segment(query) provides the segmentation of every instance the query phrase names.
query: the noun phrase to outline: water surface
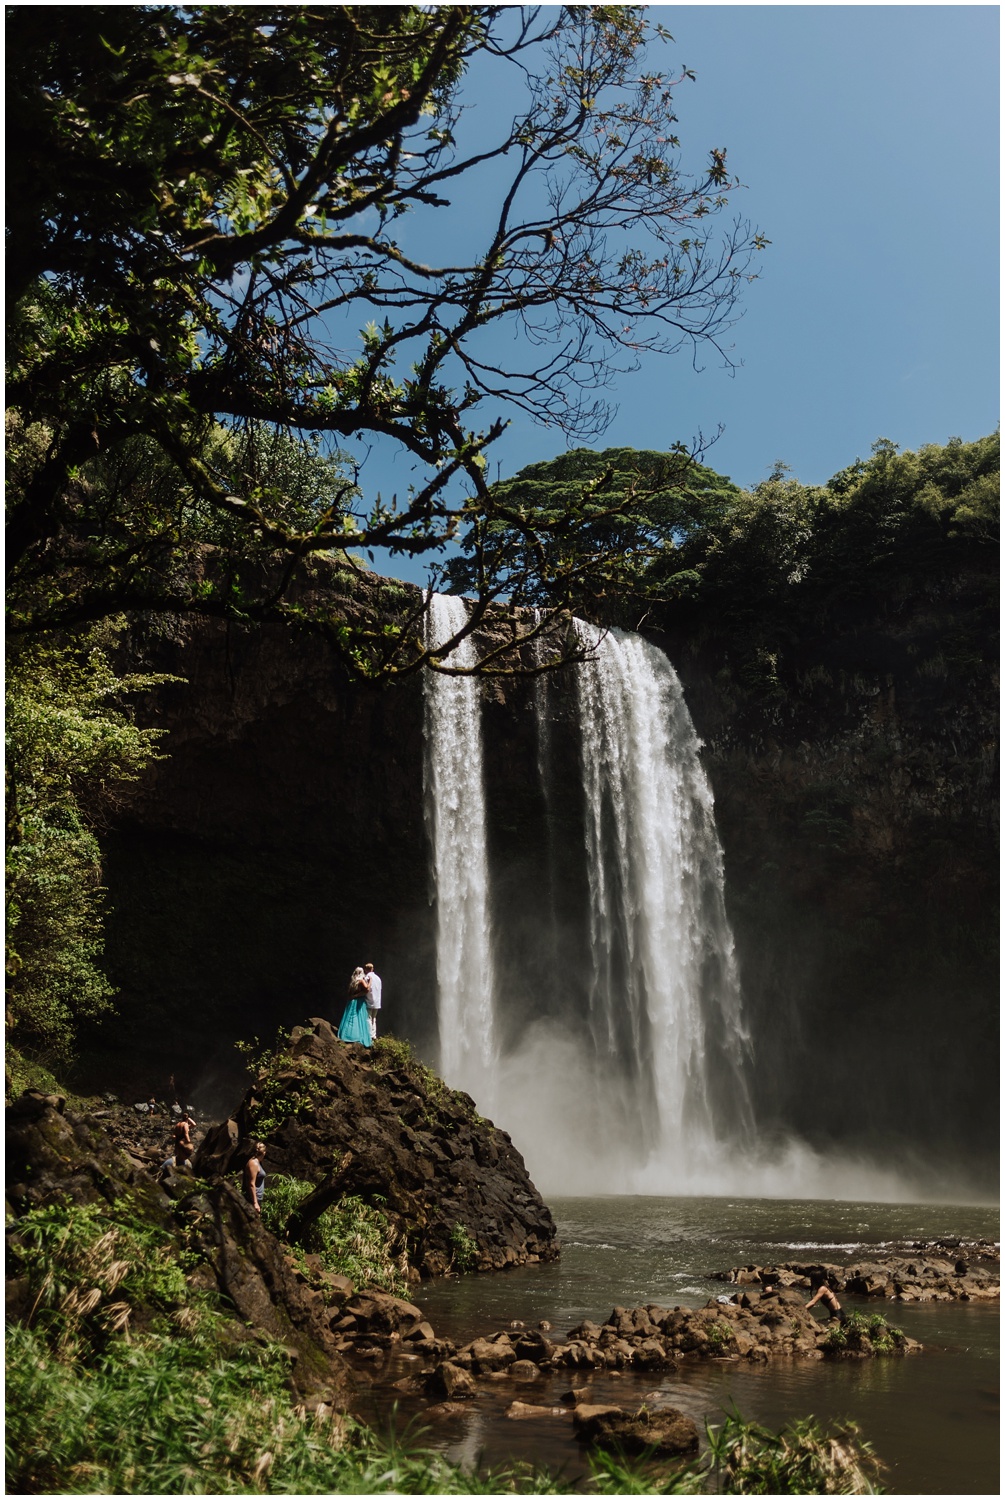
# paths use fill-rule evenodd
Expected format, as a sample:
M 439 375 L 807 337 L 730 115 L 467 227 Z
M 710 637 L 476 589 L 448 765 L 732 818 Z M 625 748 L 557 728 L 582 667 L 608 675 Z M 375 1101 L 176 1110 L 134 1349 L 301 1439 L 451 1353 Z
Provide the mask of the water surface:
M 458 1460 L 503 1463 L 519 1456 L 578 1476 L 585 1467 L 568 1418 L 506 1419 L 505 1410 L 514 1397 L 542 1406 L 554 1404 L 573 1381 L 589 1385 L 592 1398 L 632 1405 L 654 1390 L 703 1424 L 732 1403 L 746 1416 L 774 1427 L 811 1413 L 822 1420 L 853 1418 L 889 1468 L 885 1487 L 899 1494 L 998 1494 L 998 1304 L 901 1304 L 844 1297 L 845 1305 L 880 1310 L 926 1348 L 910 1358 L 844 1362 L 776 1361 L 754 1366 L 741 1361 L 685 1361 L 663 1376 L 606 1373 L 589 1377 L 567 1372 L 521 1388 L 508 1381 L 491 1382 L 464 1416 L 431 1424 L 429 1441 Z M 466 1276 L 425 1284 L 415 1295 L 438 1333 L 462 1342 L 520 1320 L 530 1327 L 546 1319 L 561 1336 L 585 1316 L 603 1322 L 615 1304 L 629 1307 L 648 1302 L 691 1308 L 726 1290 L 710 1273 L 740 1264 L 798 1260 L 844 1263 L 915 1240 L 999 1238 L 997 1212 L 986 1207 L 696 1198 L 605 1197 L 557 1199 L 551 1203 L 564 1249 L 559 1262 L 490 1276 Z M 359 1407 L 364 1416 L 386 1422 L 401 1366 L 376 1372 L 373 1394 Z M 399 1420 L 421 1413 L 424 1402 L 401 1400 Z

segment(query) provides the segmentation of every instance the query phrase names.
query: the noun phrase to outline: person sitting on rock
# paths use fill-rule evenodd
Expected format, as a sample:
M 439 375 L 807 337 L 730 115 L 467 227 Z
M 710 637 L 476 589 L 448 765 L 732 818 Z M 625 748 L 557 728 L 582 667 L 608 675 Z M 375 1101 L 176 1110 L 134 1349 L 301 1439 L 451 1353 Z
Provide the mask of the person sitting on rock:
M 260 1214 L 264 1197 L 266 1175 L 260 1159 L 266 1154 L 265 1143 L 256 1142 L 252 1153 L 245 1165 L 243 1179 L 244 1195 L 256 1212 Z
M 818 1283 L 814 1294 L 806 1306 L 807 1311 L 821 1300 L 828 1306 L 830 1319 L 841 1319 L 842 1315 L 841 1305 L 825 1278 L 814 1278 Z

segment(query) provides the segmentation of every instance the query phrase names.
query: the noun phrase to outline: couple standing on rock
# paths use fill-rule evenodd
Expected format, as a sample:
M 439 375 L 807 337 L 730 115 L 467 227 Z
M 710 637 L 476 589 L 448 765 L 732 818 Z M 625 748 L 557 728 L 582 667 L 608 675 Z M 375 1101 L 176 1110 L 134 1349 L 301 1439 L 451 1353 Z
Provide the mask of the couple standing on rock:
M 338 1038 L 345 1042 L 355 1042 L 368 1047 L 376 1040 L 376 1016 L 381 1007 L 382 980 L 375 972 L 373 963 L 367 963 L 362 968 L 358 967 L 352 973 L 349 983 L 349 997 L 338 1027 Z

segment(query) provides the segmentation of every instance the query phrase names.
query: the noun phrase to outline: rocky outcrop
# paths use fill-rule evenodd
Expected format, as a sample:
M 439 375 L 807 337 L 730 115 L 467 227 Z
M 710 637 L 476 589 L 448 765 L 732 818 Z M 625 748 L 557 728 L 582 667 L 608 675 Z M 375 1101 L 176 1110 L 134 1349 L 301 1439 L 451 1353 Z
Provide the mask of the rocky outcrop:
M 193 1168 L 202 1175 L 219 1176 L 240 1168 L 253 1138 L 265 1139 L 270 1170 L 312 1183 L 317 1191 L 299 1213 L 320 1213 L 340 1196 L 352 1194 L 379 1205 L 403 1238 L 411 1267 L 422 1277 L 458 1270 L 497 1270 L 557 1256 L 556 1226 L 508 1135 L 478 1116 L 470 1096 L 449 1089 L 399 1042 L 380 1039 L 373 1048 L 341 1044 L 326 1020 L 317 1018 L 292 1031 L 287 1051 L 260 1074 L 231 1120 L 211 1130 L 197 1152 Z
M 602 1326 L 587 1320 L 569 1333 L 568 1342 L 553 1351 L 552 1363 L 584 1370 L 665 1368 L 684 1358 L 746 1359 L 755 1363 L 777 1357 L 819 1358 L 909 1353 L 921 1347 L 880 1318 L 872 1323 L 853 1314 L 842 1324 L 823 1325 L 806 1306 L 799 1293 L 782 1290 L 768 1293 L 742 1293 L 736 1301 L 711 1299 L 702 1309 L 668 1308 L 652 1305 L 628 1310 L 617 1306 Z
M 717 1278 L 747 1288 L 773 1283 L 785 1287 L 814 1287 L 825 1281 L 834 1292 L 906 1301 L 994 1301 L 1001 1297 L 998 1247 L 984 1241 L 971 1243 L 961 1241 L 928 1247 L 919 1245 L 914 1251 L 883 1254 L 846 1265 L 786 1262 L 776 1266 L 750 1265 L 715 1274 Z
M 7 1109 L 8 1154 L 6 1196 L 8 1242 L 14 1252 L 8 1260 L 17 1266 L 16 1244 L 20 1217 L 32 1209 L 56 1203 L 122 1204 L 173 1239 L 191 1267 L 187 1279 L 195 1288 L 219 1294 L 222 1311 L 234 1314 L 230 1326 L 234 1340 L 267 1339 L 284 1345 L 293 1363 L 292 1379 L 302 1393 L 324 1391 L 332 1400 L 345 1393 L 348 1371 L 336 1348 L 327 1298 L 308 1289 L 283 1249 L 230 1183 L 219 1182 L 206 1189 L 181 1172 L 162 1185 L 135 1155 L 118 1147 L 104 1124 L 67 1108 L 65 1098 L 28 1092 Z M 8 1310 L 19 1316 L 16 1275 Z
M 477 1395 L 479 1383 L 504 1381 L 521 1385 L 571 1370 L 582 1376 L 612 1371 L 663 1372 L 686 1360 L 743 1360 L 758 1364 L 779 1358 L 825 1359 L 870 1358 L 916 1353 L 922 1346 L 877 1316 L 847 1315 L 842 1319 L 818 1320 L 798 1293 L 786 1289 L 760 1294 L 750 1289 L 734 1299 L 711 1299 L 702 1309 L 666 1308 L 652 1304 L 631 1309 L 616 1307 L 603 1325 L 587 1320 L 572 1329 L 565 1340 L 550 1340 L 537 1330 L 514 1330 L 476 1339 L 459 1349 L 447 1341 L 428 1339 L 411 1346 L 427 1361 L 424 1370 L 399 1382 L 403 1392 L 423 1392 L 437 1400 L 460 1401 Z M 392 1349 L 399 1343 L 398 1336 L 373 1330 L 368 1338 L 374 1348 Z M 571 1399 L 578 1403 L 585 1391 L 572 1389 Z

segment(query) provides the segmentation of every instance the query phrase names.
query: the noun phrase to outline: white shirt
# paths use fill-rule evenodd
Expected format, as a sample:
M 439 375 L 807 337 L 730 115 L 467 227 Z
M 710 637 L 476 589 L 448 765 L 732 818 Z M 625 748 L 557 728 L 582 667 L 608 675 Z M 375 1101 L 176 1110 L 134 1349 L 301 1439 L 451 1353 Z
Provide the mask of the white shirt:
M 369 993 L 366 997 L 366 1002 L 369 1009 L 378 1011 L 381 1007 L 381 1000 L 382 980 L 375 972 L 371 972 L 368 976 L 370 987 Z

